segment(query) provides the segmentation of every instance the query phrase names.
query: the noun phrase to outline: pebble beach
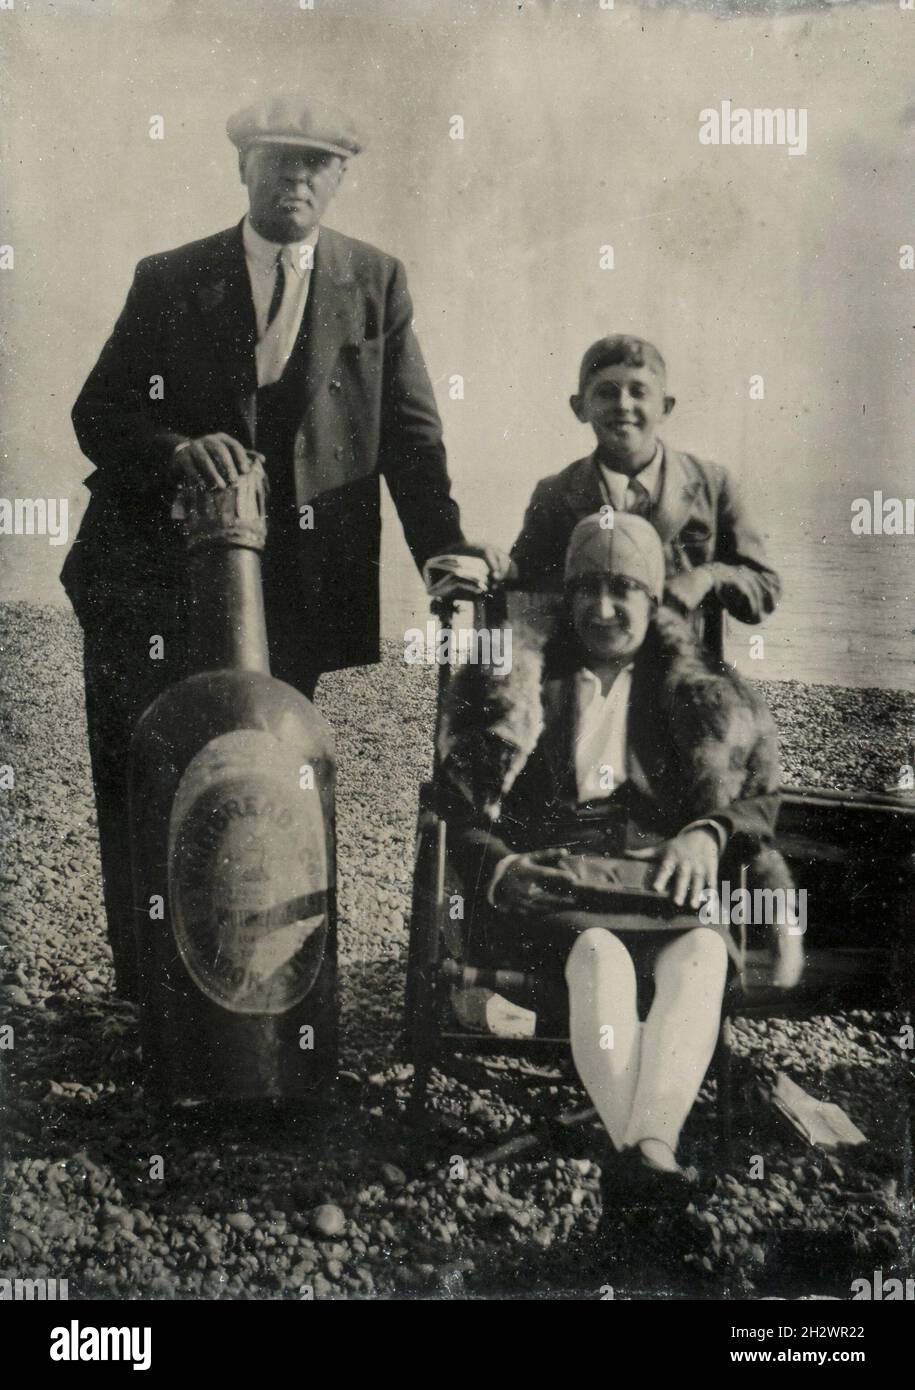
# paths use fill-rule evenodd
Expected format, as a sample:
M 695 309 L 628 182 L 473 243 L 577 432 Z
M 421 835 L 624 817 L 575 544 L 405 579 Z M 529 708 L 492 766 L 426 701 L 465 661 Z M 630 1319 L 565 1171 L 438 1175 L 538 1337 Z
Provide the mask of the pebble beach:
M 210 1123 L 190 1114 L 165 1122 L 145 1105 L 135 1013 L 112 996 L 83 705 L 79 628 L 65 610 L 19 602 L 0 605 L 0 763 L 14 768 L 15 786 L 0 793 L 0 1022 L 13 1025 L 14 1045 L 1 1051 L 4 1161 L 0 1207 L 0 1277 L 67 1279 L 70 1297 L 253 1299 L 601 1297 L 601 1281 L 576 1254 L 599 1221 L 602 1138 L 587 1122 L 557 1135 L 556 1118 L 588 1107 L 569 1060 L 548 1064 L 507 1057 L 463 1058 L 433 1079 L 430 1132 L 418 1141 L 405 1120 L 411 1070 L 400 1038 L 418 788 L 430 771 L 435 670 L 405 664 L 392 643 L 380 665 L 323 677 L 316 700 L 336 736 L 342 1050 L 338 1093 L 319 1123 L 237 1114 Z M 846 1268 L 789 1252 L 844 1250 L 849 1270 L 913 1269 L 911 1092 L 898 1015 L 859 1013 L 739 1023 L 736 1039 L 742 1089 L 756 1097 L 751 1128 L 713 1192 L 693 1204 L 691 1251 L 672 1264 L 660 1239 L 648 1281 L 617 1289 L 615 1297 L 810 1297 L 849 1297 Z M 915 693 L 784 682 L 761 683 L 780 729 L 786 783 L 879 791 L 899 773 L 915 731 Z M 759 1099 L 780 1071 L 847 1113 L 869 1142 L 831 1154 L 807 1145 Z M 715 1134 L 714 1081 L 704 1087 L 684 1138 L 688 1153 L 707 1161 Z M 497 1155 L 509 1140 L 530 1133 L 542 1137 L 524 1152 Z M 765 1155 L 765 1180 L 749 1179 L 747 1155 Z

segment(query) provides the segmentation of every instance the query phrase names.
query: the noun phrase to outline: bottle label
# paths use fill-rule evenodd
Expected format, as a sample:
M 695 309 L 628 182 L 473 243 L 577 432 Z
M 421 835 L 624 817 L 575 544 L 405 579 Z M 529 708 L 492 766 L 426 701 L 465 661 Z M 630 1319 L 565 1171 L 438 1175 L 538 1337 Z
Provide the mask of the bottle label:
M 309 993 L 319 973 L 326 943 L 328 870 L 324 821 L 318 788 L 302 789 L 299 780 L 301 758 L 265 731 L 245 729 L 218 736 L 195 756 L 181 779 L 170 816 L 168 874 L 171 921 L 181 958 L 195 985 L 219 1006 L 239 1013 L 280 1014 L 297 1004 Z

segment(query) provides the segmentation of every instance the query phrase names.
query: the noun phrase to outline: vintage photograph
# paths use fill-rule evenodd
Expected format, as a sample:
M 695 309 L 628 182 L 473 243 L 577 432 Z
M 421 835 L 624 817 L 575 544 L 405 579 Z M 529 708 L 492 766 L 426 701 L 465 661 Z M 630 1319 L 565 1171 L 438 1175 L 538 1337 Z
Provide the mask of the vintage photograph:
M 145 0 L 10 0 L 0 6 L 3 201 L 0 514 L 0 1301 L 61 1302 L 50 1360 L 151 1362 L 143 1339 L 92 1321 L 91 1301 L 130 1303 L 528 1300 L 798 1307 L 915 1300 L 912 1065 L 915 1054 L 915 482 L 912 390 L 915 0 L 792 0 Z M 832 1308 L 816 1338 L 769 1343 L 771 1360 L 864 1361 L 854 1310 Z M 728 1356 L 754 1358 L 754 1332 L 734 1325 Z

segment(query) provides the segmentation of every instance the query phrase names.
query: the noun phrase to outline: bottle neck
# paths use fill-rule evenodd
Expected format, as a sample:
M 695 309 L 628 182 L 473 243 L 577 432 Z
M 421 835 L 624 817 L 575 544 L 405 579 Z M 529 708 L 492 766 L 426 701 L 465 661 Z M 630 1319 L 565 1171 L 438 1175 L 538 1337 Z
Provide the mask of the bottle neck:
M 262 587 L 260 554 L 256 550 L 241 546 L 203 545 L 190 553 L 189 564 L 191 593 L 189 666 L 192 672 L 222 669 L 253 670 L 269 674 L 269 658 Z

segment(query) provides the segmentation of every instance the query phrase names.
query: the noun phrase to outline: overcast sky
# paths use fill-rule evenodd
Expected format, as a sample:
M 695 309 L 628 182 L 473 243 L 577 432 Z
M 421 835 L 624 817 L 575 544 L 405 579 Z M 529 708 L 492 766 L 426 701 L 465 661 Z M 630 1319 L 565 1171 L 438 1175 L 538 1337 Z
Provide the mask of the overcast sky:
M 3 17 L 3 241 L 15 245 L 15 269 L 4 274 L 3 496 L 69 496 L 74 535 L 88 466 L 73 440 L 68 411 L 119 311 L 138 258 L 222 228 L 239 219 L 247 206 L 223 123 L 232 109 L 276 88 L 302 88 L 347 106 L 366 131 L 369 148 L 352 165 L 327 222 L 396 254 L 406 262 L 419 332 L 444 419 L 451 469 L 467 532 L 510 544 L 535 480 L 588 451 L 591 442 L 566 405 L 582 350 L 597 336 L 622 329 L 651 337 L 667 356 L 677 408 L 668 430 L 669 441 L 729 465 L 775 520 L 813 507 L 842 519 L 852 498 L 877 487 L 910 492 L 912 275 L 899 268 L 899 246 L 914 239 L 906 121 L 915 15 L 897 7 L 842 4 L 728 18 L 685 8 L 547 4 L 398 3 L 264 2 L 31 4 L 19 0 Z M 699 111 L 728 99 L 736 106 L 806 107 L 808 153 L 792 158 L 785 147 L 711 147 L 698 142 Z M 35 538 L 0 539 L 0 596 L 54 596 L 63 551 Z M 401 584 L 403 540 L 388 526 L 389 583 Z M 765 399 L 750 400 L 750 375 L 763 375 Z M 148 138 L 153 115 L 164 117 L 165 140 Z M 464 400 L 448 398 L 452 375 L 464 377 Z M 463 117 L 464 140 L 448 135 L 454 115 Z M 613 246 L 614 270 L 599 268 L 605 245 Z

